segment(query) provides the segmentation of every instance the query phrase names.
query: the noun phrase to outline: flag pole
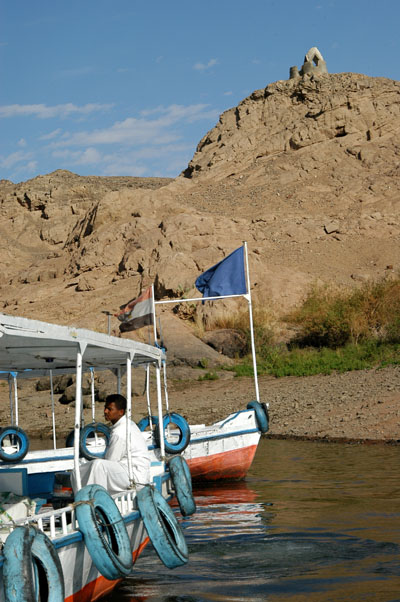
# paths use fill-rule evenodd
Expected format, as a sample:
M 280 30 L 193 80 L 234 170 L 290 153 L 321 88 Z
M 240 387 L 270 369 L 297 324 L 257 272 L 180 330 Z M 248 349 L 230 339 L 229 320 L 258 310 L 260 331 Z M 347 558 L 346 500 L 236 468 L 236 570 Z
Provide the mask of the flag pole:
M 170 299 L 161 300 L 155 301 L 155 305 L 166 304 L 174 304 L 186 302 L 203 302 L 209 300 L 217 300 L 234 298 L 243 297 L 248 298 L 248 294 L 244 293 L 245 294 L 222 295 L 207 297 L 184 298 Z
M 154 288 L 154 284 L 152 284 L 151 287 L 152 308 L 153 318 L 154 341 L 155 346 L 157 346 L 157 333 L 156 318 L 155 305 Z
M 249 270 L 248 257 L 247 242 L 244 242 L 245 260 L 246 269 L 247 287 L 247 295 L 246 297 L 248 302 L 249 314 L 250 331 L 251 343 L 252 356 L 255 387 L 256 401 L 259 402 L 259 392 L 257 370 L 256 353 L 255 349 L 254 332 L 253 322 L 251 294 L 250 283 Z

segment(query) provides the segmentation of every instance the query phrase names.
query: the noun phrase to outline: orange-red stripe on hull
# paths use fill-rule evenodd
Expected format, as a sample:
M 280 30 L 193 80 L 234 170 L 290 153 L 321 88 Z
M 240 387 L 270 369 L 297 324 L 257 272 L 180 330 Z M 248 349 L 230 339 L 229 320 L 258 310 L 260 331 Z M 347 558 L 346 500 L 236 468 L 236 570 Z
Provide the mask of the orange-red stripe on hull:
M 245 477 L 250 467 L 256 452 L 257 445 L 247 447 L 202 457 L 187 459 L 193 480 L 199 481 L 229 479 L 240 479 Z
M 85 585 L 82 589 L 66 598 L 64 602 L 94 602 L 113 590 L 114 588 L 122 579 L 113 580 L 111 581 L 102 576 Z M 138 557 L 148 543 L 149 539 L 148 536 L 132 554 L 133 559 L 133 563 L 135 563 Z

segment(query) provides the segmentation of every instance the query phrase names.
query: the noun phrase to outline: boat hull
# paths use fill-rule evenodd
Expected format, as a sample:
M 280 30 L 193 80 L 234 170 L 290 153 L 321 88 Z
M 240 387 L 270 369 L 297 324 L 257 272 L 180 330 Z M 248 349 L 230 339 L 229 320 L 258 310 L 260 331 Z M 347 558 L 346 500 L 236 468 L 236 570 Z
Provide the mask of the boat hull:
M 246 410 L 230 415 L 224 420 L 209 426 L 202 425 L 191 427 L 191 441 L 183 455 L 187 461 L 194 481 L 238 480 L 245 477 L 252 463 L 257 447 L 261 435 L 256 422 L 254 411 Z
M 98 571 L 92 560 L 79 531 L 74 530 L 70 534 L 60 537 L 53 537 L 52 541 L 58 553 L 64 577 L 65 591 L 65 602 L 90 602 L 101 598 L 111 591 L 123 579 L 108 580 Z M 139 513 L 136 511 L 124 519 L 131 544 L 133 562 L 134 564 L 149 540 Z M 0 602 L 5 602 L 5 597 L 3 582 L 3 558 L 0 556 Z
M 188 461 L 193 481 L 214 481 L 226 479 L 233 480 L 244 479 L 251 465 L 257 449 L 257 445 L 252 445 L 240 449 L 218 453 L 208 456 L 190 459 Z
M 113 590 L 122 579 L 114 580 L 109 580 L 100 574 L 94 565 L 83 541 L 81 541 L 58 549 L 59 555 L 63 570 L 65 581 L 65 602 L 87 602 L 96 600 L 101 598 Z M 149 541 L 141 519 L 138 517 L 131 522 L 126 524 L 131 543 L 133 563 L 135 563 L 140 554 Z M 77 570 L 70 571 L 71 566 L 77 567 Z

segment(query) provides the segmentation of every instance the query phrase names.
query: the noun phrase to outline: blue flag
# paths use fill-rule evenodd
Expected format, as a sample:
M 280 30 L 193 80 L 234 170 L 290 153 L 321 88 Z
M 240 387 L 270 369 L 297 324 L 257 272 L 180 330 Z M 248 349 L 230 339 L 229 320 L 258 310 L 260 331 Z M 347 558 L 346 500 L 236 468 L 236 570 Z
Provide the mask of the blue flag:
M 230 295 L 247 294 L 244 266 L 244 248 L 241 246 L 224 259 L 209 269 L 198 277 L 195 283 L 196 288 L 203 293 L 203 297 L 208 297 Z

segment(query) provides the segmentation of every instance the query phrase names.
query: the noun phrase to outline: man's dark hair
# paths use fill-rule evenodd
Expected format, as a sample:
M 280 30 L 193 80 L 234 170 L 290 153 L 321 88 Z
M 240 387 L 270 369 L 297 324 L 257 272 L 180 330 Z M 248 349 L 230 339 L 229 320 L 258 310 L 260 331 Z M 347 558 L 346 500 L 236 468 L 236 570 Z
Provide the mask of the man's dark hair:
M 114 403 L 117 409 L 126 411 L 127 404 L 127 400 L 126 399 L 123 395 L 119 394 L 111 394 L 106 397 L 105 404 Z

